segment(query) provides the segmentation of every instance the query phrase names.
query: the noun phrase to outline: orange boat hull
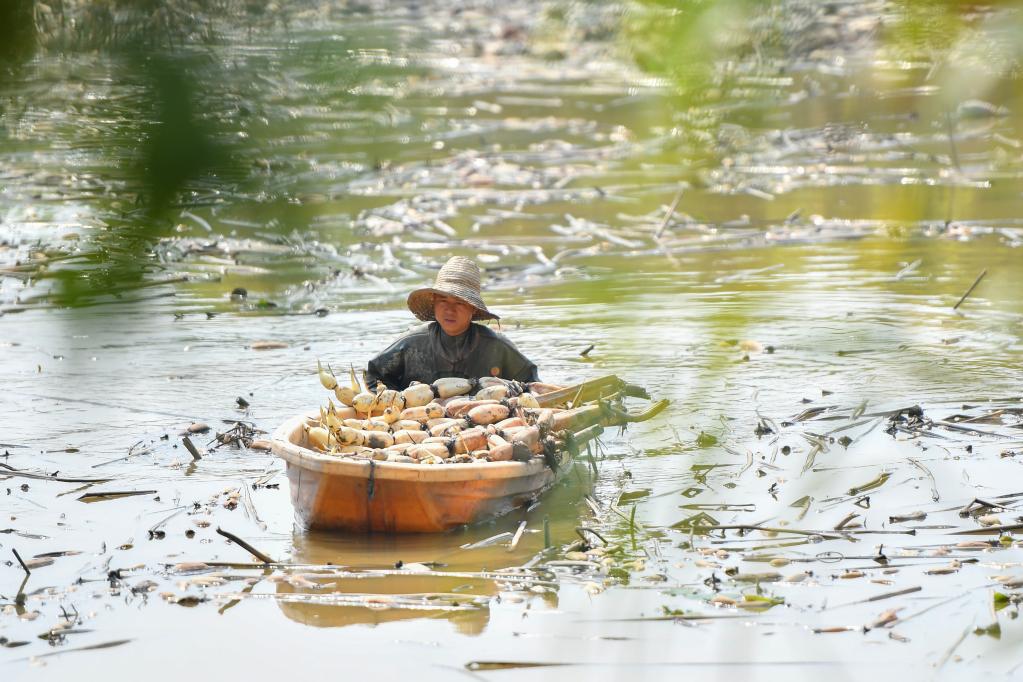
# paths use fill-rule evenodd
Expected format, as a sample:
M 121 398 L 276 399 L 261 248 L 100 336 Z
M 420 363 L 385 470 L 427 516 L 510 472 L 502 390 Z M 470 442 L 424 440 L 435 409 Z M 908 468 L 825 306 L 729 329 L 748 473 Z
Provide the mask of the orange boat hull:
M 305 528 L 354 532 L 415 533 L 439 532 L 491 519 L 533 502 L 556 482 L 558 476 L 541 461 L 433 465 L 368 461 L 338 458 L 304 448 L 306 417 L 298 417 L 283 425 L 273 437 L 274 453 L 286 460 L 292 500 L 298 522 Z M 564 452 L 560 471 L 570 464 L 570 456 Z

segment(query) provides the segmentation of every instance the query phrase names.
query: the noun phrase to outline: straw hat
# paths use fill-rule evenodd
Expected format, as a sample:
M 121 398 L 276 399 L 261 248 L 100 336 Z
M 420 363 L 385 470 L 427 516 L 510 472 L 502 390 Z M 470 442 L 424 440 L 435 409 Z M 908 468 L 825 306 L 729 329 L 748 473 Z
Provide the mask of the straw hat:
M 489 311 L 481 297 L 481 270 L 474 261 L 466 257 L 456 256 L 451 258 L 442 266 L 437 275 L 433 286 L 412 291 L 407 298 L 408 309 L 419 319 L 425 321 L 435 321 L 434 304 L 434 295 L 438 294 L 457 298 L 476 308 L 472 320 L 499 319 L 499 316 Z

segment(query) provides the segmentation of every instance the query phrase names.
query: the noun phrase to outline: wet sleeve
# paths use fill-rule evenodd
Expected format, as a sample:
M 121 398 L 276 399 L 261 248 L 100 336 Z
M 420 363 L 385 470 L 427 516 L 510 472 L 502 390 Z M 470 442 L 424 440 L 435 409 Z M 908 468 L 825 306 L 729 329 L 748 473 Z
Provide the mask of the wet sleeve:
M 522 383 L 536 382 L 540 381 L 538 370 L 535 364 L 527 360 L 527 364 L 517 373 L 511 376 L 513 379 Z
M 539 381 L 539 378 L 537 366 L 527 358 L 509 341 L 505 338 L 505 358 L 503 363 L 502 374 L 504 378 L 510 379 L 525 383 L 528 382 Z
M 367 387 L 371 390 L 380 382 L 384 383 L 387 388 L 398 390 L 405 388 L 404 381 L 404 344 L 399 340 L 369 361 L 366 374 Z

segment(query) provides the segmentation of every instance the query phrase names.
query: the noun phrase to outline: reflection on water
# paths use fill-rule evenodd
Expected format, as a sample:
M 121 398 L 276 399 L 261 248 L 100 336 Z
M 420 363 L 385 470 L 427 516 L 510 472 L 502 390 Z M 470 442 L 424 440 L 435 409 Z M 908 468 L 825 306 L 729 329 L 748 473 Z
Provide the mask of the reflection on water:
M 515 512 L 497 520 L 444 534 L 376 535 L 351 535 L 320 532 L 297 532 L 292 536 L 291 563 L 319 567 L 301 575 L 316 584 L 303 587 L 287 581 L 277 582 L 278 603 L 283 612 L 293 620 L 322 627 L 332 627 L 428 617 L 449 619 L 462 635 L 481 634 L 489 619 L 489 606 L 485 597 L 514 598 L 530 587 L 459 574 L 495 571 L 526 564 L 545 547 L 544 527 L 550 536 L 562 542 L 574 536 L 582 496 L 592 491 L 589 472 L 580 468 L 571 473 L 530 509 Z M 513 550 L 510 546 L 512 537 L 522 521 L 528 528 Z M 429 594 L 446 608 L 433 610 L 418 600 Z M 332 577 L 324 567 L 333 565 L 346 569 L 346 578 Z M 542 592 L 549 606 L 556 606 L 556 592 Z M 374 571 L 352 579 L 347 571 Z M 395 568 L 385 578 L 375 572 Z M 318 577 L 316 570 L 325 571 L 326 577 Z M 359 606 L 349 605 L 355 601 L 364 602 Z
M 305 578 L 316 584 L 315 588 L 303 590 L 283 581 L 277 584 L 276 600 L 283 614 L 292 621 L 317 627 L 343 627 L 353 625 L 377 625 L 399 620 L 428 618 L 449 620 L 459 634 L 472 636 L 481 634 L 489 622 L 489 597 L 496 595 L 496 591 L 488 586 L 489 581 L 468 582 L 463 578 L 433 578 L 426 580 L 413 576 L 349 579 L 318 578 L 315 574 L 305 574 Z M 410 601 L 437 599 L 436 593 L 458 595 L 465 601 L 445 600 L 449 607 L 433 609 L 427 604 L 408 605 Z M 391 600 L 392 596 L 406 597 L 408 601 Z M 336 595 L 340 595 L 340 604 L 331 603 Z M 343 605 L 349 598 L 354 605 Z M 423 587 L 429 587 L 430 592 L 422 592 Z

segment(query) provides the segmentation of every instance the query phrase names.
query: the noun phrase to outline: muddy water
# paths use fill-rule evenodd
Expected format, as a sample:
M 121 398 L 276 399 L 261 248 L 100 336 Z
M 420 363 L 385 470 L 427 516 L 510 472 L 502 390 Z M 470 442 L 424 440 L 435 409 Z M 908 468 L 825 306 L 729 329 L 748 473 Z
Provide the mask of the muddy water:
M 957 536 L 950 533 L 1018 522 L 1022 344 L 1019 124 L 1013 84 L 989 78 L 958 98 L 985 97 L 1007 112 L 960 110 L 926 63 L 890 61 L 871 33 L 791 55 L 787 72 L 752 80 L 704 108 L 710 124 L 677 113 L 672 82 L 639 72 L 622 53 L 616 8 L 569 8 L 563 16 L 507 3 L 450 9 L 372 7 L 370 12 L 297 15 L 289 26 L 242 31 L 215 48 L 230 70 L 204 74 L 246 100 L 247 116 L 214 112 L 249 138 L 250 172 L 218 197 L 199 188 L 156 251 L 146 281 L 168 284 L 92 294 L 82 309 L 63 308 L 51 272 L 89 270 L 89 249 L 109 245 L 136 188 L 117 163 L 130 145 L 132 120 L 109 123 L 138 94 L 118 81 L 116 59 L 42 57 L 24 66 L 18 108 L 5 108 L 0 339 L 0 461 L 19 470 L 107 482 L 60 482 L 0 474 L 0 631 L 4 679 L 56 679 L 86 669 L 118 679 L 139 674 L 169 680 L 185 659 L 209 676 L 345 673 L 433 678 L 554 679 L 565 667 L 501 667 L 497 662 L 567 664 L 593 679 L 682 674 L 698 679 L 1012 677 L 1019 663 L 1016 585 L 1023 556 L 1012 533 Z M 181 445 L 182 429 L 197 421 L 223 432 L 239 419 L 266 431 L 323 400 L 314 361 L 358 367 L 412 322 L 401 300 L 454 252 L 477 256 L 488 272 L 487 303 L 502 314 L 502 329 L 558 383 L 615 372 L 673 401 L 666 416 L 603 437 L 595 472 L 581 464 L 534 509 L 442 536 L 392 538 L 306 533 L 294 527 L 283 465 L 267 453 L 211 443 L 212 434 L 192 438 L 209 451 L 196 463 Z M 570 553 L 583 525 L 620 547 L 606 567 Z M 266 571 L 215 532 L 218 526 L 242 537 L 283 564 Z M 995 44 L 1014 13 L 1000 9 L 973 26 Z M 938 425 L 894 424 L 891 413 L 917 405 Z M 861 4 L 841 30 L 855 31 L 877 8 Z M 500 537 L 524 521 L 528 530 L 513 552 Z M 689 531 L 696 526 L 757 525 L 774 530 Z M 92 503 L 87 493 L 151 491 Z M 663 220 L 681 182 L 687 187 L 672 219 Z M 988 274 L 956 311 L 952 307 L 985 269 Z M 975 497 L 997 506 L 960 516 Z M 13 550 L 33 566 L 27 581 Z M 489 572 L 527 565 L 518 577 Z M 951 145 L 945 111 L 956 111 Z M 286 346 L 256 351 L 261 340 Z M 544 552 L 544 519 L 553 548 Z

